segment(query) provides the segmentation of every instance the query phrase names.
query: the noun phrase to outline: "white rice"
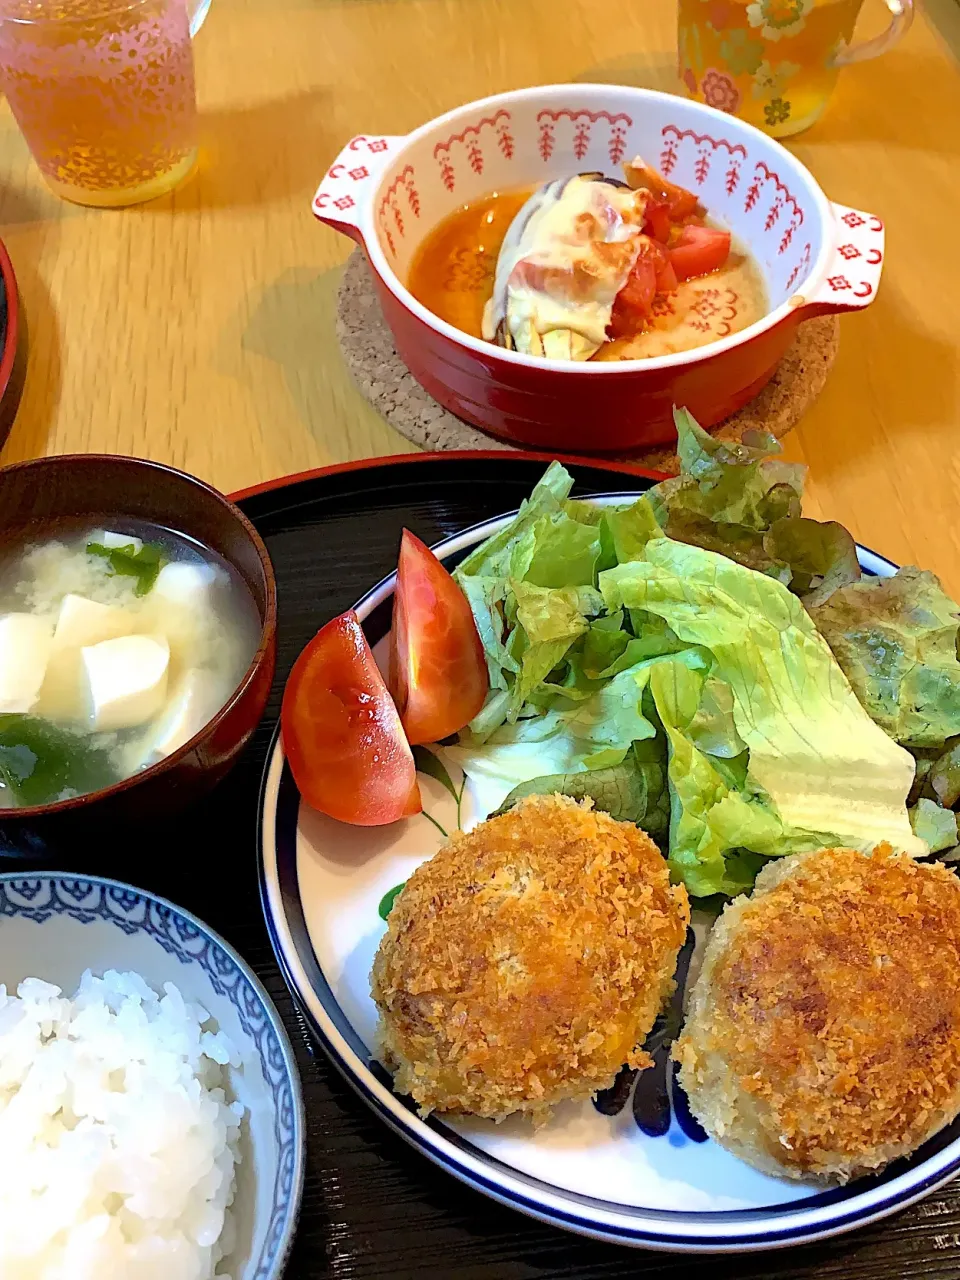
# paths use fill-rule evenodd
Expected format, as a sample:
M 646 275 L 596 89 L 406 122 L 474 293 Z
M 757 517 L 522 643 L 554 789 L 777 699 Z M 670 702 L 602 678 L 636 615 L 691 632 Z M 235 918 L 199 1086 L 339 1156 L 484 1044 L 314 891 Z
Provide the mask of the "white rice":
M 221 1067 L 240 1064 L 235 1050 L 224 1034 L 205 1029 L 211 1016 L 198 1005 L 187 1003 L 171 982 L 159 997 L 138 974 L 109 971 L 101 980 L 86 972 L 74 999 L 63 998 L 60 988 L 34 978 L 24 980 L 13 997 L 0 984 L 0 1277 L 4 1280 L 211 1280 L 232 1244 L 229 1208 L 234 1195 L 242 1106 L 227 1101 Z

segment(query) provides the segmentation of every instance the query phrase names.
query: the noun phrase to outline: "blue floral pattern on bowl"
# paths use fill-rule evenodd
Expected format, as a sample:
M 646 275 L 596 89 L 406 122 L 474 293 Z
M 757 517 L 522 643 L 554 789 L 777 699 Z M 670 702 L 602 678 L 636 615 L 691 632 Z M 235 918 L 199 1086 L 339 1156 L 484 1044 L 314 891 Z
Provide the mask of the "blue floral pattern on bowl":
M 276 1009 L 251 969 L 230 946 L 189 913 L 159 897 L 115 881 L 45 873 L 23 874 L 0 875 L 0 929 L 5 918 L 21 918 L 40 925 L 63 915 L 84 925 L 105 921 L 130 938 L 145 934 L 183 965 L 196 965 L 202 970 L 216 994 L 230 1002 L 260 1061 L 263 1077 L 274 1104 L 273 1137 L 276 1149 L 276 1170 L 267 1225 L 257 1259 L 240 1274 L 240 1280 L 278 1280 L 294 1237 L 304 1174 L 304 1131 L 302 1098 L 294 1055 Z

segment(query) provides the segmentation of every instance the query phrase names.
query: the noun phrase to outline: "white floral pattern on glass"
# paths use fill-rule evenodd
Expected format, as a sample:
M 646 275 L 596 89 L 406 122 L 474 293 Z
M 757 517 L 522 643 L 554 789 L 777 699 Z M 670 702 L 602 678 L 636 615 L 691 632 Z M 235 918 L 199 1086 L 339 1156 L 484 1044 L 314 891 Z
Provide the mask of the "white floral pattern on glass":
M 799 65 L 788 61 L 779 62 L 775 68 L 769 61 L 764 60 L 757 69 L 752 78 L 752 96 L 757 99 L 769 98 L 773 99 L 781 96 L 789 79 L 801 69 Z
M 747 6 L 747 16 L 751 27 L 760 28 L 760 34 L 768 40 L 775 41 L 798 34 L 805 25 L 807 15 L 813 7 L 814 0 L 755 0 Z

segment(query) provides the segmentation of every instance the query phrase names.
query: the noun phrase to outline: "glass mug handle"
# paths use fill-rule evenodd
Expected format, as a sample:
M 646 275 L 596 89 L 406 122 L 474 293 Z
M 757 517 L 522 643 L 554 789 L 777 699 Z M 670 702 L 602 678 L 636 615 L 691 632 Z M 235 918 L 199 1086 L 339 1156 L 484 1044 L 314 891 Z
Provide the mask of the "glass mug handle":
M 914 18 L 914 0 L 884 0 L 892 16 L 892 20 L 886 31 L 876 37 L 858 44 L 851 45 L 837 53 L 833 60 L 833 66 L 842 66 L 871 59 L 888 51 L 908 30 Z M 211 0 L 206 0 L 207 5 Z
M 186 6 L 189 19 L 190 34 L 193 38 L 198 32 L 206 19 L 212 0 L 186 0 Z

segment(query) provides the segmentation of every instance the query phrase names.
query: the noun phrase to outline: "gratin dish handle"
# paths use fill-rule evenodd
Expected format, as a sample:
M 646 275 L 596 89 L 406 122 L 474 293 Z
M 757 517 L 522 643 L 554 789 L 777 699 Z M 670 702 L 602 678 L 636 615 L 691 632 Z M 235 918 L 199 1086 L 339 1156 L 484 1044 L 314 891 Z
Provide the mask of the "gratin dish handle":
M 357 135 L 349 141 L 328 170 L 313 199 L 312 208 L 315 216 L 321 221 L 360 243 L 363 243 L 362 222 L 381 172 L 400 146 L 405 140 L 405 136 Z
M 833 257 L 823 275 L 804 298 L 802 308 L 805 316 L 842 312 L 865 308 L 874 300 L 880 281 L 884 251 L 884 226 L 880 217 L 831 202 L 835 220 L 835 236 Z

